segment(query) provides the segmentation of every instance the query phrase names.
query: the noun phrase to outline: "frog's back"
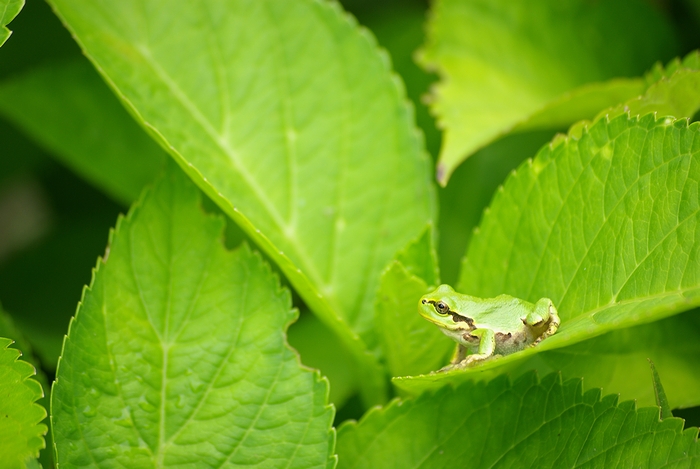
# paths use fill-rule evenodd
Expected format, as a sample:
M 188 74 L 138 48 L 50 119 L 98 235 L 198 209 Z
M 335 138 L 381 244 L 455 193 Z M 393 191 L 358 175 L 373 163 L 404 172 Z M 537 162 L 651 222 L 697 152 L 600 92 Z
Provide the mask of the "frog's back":
M 535 306 L 526 301 L 504 294 L 490 299 L 485 299 L 475 303 L 473 315 L 475 326 L 494 330 L 494 332 L 504 332 L 512 331 L 523 326 L 523 321 Z

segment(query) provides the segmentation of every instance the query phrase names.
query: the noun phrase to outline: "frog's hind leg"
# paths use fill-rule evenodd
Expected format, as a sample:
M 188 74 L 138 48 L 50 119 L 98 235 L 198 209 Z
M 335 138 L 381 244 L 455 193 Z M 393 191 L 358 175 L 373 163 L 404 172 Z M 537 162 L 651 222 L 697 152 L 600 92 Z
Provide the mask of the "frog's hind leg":
M 558 313 L 551 300 L 547 298 L 542 298 L 536 303 L 534 311 L 527 316 L 526 321 L 527 326 L 537 327 L 545 323 L 547 324 L 547 329 L 529 346 L 535 346 L 548 337 L 552 335 L 557 331 L 560 324 L 560 320 Z

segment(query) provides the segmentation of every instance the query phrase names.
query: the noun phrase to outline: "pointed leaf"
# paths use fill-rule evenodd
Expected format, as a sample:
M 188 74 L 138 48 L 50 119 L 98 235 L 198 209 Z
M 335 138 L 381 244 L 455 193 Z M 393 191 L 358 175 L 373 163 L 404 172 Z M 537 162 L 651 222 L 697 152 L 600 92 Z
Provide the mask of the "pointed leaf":
M 538 383 L 535 373 L 528 373 L 511 385 L 504 376 L 489 383 L 468 383 L 456 388 L 446 387 L 433 394 L 425 394 L 414 400 L 395 401 L 385 408 L 372 411 L 359 422 L 342 426 L 338 433 L 339 468 L 390 467 L 432 468 L 439 467 L 501 468 L 520 467 L 554 468 L 573 467 L 627 468 L 696 467 L 700 462 L 700 444 L 697 439 L 698 428 L 683 430 L 683 421 L 677 417 L 660 421 L 658 408 L 636 408 L 633 400 L 618 404 L 615 394 L 600 398 L 600 389 L 582 393 L 582 380 L 570 380 L 563 383 L 557 374 L 551 374 Z
M 442 78 L 435 90 L 432 108 L 444 130 L 444 141 L 437 173 L 439 182 L 444 185 L 457 165 L 473 152 L 544 109 L 549 104 L 553 105 L 550 121 L 561 126 L 561 115 L 570 122 L 594 116 L 600 109 L 619 103 L 621 98 L 629 99 L 641 91 L 639 81 L 614 81 L 609 84 L 591 85 L 611 78 L 637 76 L 660 57 L 675 49 L 675 39 L 668 23 L 647 2 L 631 0 L 620 2 L 587 2 L 583 0 L 560 2 L 541 0 L 526 2 L 480 0 L 476 1 L 440 0 L 434 4 L 422 60 L 426 68 L 436 69 Z
M 177 169 L 158 182 L 116 227 L 105 260 L 100 262 L 66 338 L 52 394 L 52 421 L 59 465 L 143 467 L 167 467 L 197 464 L 203 467 L 327 467 L 333 450 L 332 409 L 327 405 L 328 383 L 300 365 L 296 354 L 286 345 L 284 330 L 296 315 L 291 309 L 289 292 L 283 289 L 262 259 L 244 246 L 230 253 L 221 243 L 222 219 L 205 215 L 198 204 L 199 192 Z
M 660 410 L 660 418 L 663 420 L 667 418 L 673 417 L 671 408 L 668 402 L 659 374 L 652 360 L 648 360 L 651 369 L 654 392 L 656 399 L 656 403 Z
M 271 256 L 315 313 L 350 347 L 367 375 L 360 384 L 374 389 L 367 394 L 370 401 L 381 400 L 380 368 L 366 350 L 376 343 L 373 328 L 373 304 L 380 273 L 396 252 L 414 238 L 432 217 L 433 203 L 427 158 L 402 89 L 369 34 L 360 30 L 334 3 L 314 0 L 210 1 L 131 0 L 116 2 L 54 0 L 50 1 L 88 55 L 132 112 L 158 139 L 199 186 Z
M 47 431 L 47 425 L 39 423 L 46 417 L 46 410 L 35 402 L 43 396 L 43 391 L 41 385 L 31 377 L 36 373 L 34 367 L 28 363 L 18 359 L 21 354 L 17 349 L 7 347 L 13 342 L 9 339 L 0 338 L 0 404 L 0 459 L 2 466 L 11 469 L 22 469 L 26 467 L 30 460 L 35 459 L 39 456 L 39 451 L 45 447 L 44 435 Z

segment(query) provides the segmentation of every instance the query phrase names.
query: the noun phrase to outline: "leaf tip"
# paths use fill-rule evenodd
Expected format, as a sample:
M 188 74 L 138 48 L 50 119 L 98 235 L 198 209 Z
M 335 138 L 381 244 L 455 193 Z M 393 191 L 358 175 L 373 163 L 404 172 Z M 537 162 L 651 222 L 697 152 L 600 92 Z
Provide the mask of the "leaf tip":
M 447 184 L 449 179 L 450 173 L 445 163 L 441 162 L 437 165 L 436 172 L 436 179 L 439 185 L 444 188 Z

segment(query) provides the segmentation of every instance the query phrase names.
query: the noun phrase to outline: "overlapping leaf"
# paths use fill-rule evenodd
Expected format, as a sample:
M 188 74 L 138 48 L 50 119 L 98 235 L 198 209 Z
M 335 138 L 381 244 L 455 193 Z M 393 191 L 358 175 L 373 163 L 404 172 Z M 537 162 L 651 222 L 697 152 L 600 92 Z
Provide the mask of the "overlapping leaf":
M 594 116 L 598 111 L 639 94 L 643 88 L 642 80 L 613 80 L 607 83 L 600 82 L 619 77 L 634 77 L 675 48 L 673 33 L 661 15 L 651 9 L 647 3 L 633 0 L 618 2 L 554 2 L 537 0 L 533 2 L 441 0 L 435 3 L 428 28 L 428 37 L 422 60 L 426 67 L 436 69 L 442 78 L 435 92 L 432 108 L 444 130 L 444 140 L 438 167 L 438 180 L 444 185 L 457 165 L 477 149 L 532 117 L 538 119 L 534 126 L 560 126 Z
M 458 290 L 480 297 L 492 297 L 505 293 L 532 301 L 542 297 L 553 298 L 562 319 L 560 330 L 536 348 L 484 364 L 478 371 L 506 365 L 537 351 L 562 347 L 614 330 L 657 320 L 700 305 L 700 134 L 698 124 L 688 125 L 687 120 L 655 119 L 652 114 L 641 118 L 629 118 L 625 114 L 611 121 L 599 120 L 579 138 L 559 139 L 543 149 L 534 160 L 523 165 L 497 194 L 472 240 L 464 264 Z M 462 380 L 477 369 L 400 381 L 401 385 L 415 390 L 447 380 Z
M 116 227 L 105 261 L 101 261 L 66 338 L 52 394 L 52 422 L 59 465 L 146 467 L 167 467 L 194 464 L 203 467 L 328 467 L 333 465 L 332 409 L 327 405 L 327 382 L 300 364 L 296 355 L 285 343 L 284 328 L 294 319 L 289 292 L 282 289 L 266 264 L 246 246 L 227 252 L 221 242 L 222 219 L 204 215 L 198 203 L 198 190 L 176 169 L 160 180 Z
M 659 407 L 636 409 L 633 400 L 618 404 L 616 395 L 601 396 L 599 389 L 582 393 L 582 380 L 570 380 L 563 383 L 558 375 L 552 374 L 538 382 L 535 373 L 528 373 L 512 384 L 502 377 L 489 383 L 467 383 L 455 389 L 447 386 L 434 394 L 428 392 L 415 400 L 395 401 L 385 408 L 370 412 L 357 424 L 353 423 L 340 427 L 338 435 L 339 468 L 392 467 L 435 468 L 459 467 L 484 468 L 528 467 L 549 468 L 573 467 L 628 468 L 696 467 L 700 462 L 700 447 L 697 427 L 683 431 L 683 420 L 676 418 L 659 420 Z
M 40 422 L 46 417 L 46 410 L 35 402 L 43 396 L 43 391 L 40 384 L 31 378 L 35 373 L 34 367 L 28 363 L 18 359 L 21 354 L 17 349 L 7 347 L 13 342 L 9 339 L 0 338 L 0 402 L 0 461 L 3 467 L 10 469 L 25 469 L 30 462 L 38 457 L 41 449 L 45 447 L 44 437 L 48 427 Z
M 380 272 L 399 249 L 416 236 L 433 214 L 428 162 L 402 91 L 372 39 L 344 15 L 334 3 L 316 0 L 276 1 L 193 1 L 133 0 L 114 2 L 51 0 L 53 5 L 92 61 L 143 125 L 149 128 L 199 186 L 229 214 L 276 261 L 310 307 L 352 349 L 365 371 L 374 373 L 360 380 L 365 387 L 378 387 L 379 369 L 366 352 L 376 344 L 373 328 L 373 303 Z M 382 399 L 377 388 L 366 396 L 373 400 Z

